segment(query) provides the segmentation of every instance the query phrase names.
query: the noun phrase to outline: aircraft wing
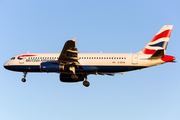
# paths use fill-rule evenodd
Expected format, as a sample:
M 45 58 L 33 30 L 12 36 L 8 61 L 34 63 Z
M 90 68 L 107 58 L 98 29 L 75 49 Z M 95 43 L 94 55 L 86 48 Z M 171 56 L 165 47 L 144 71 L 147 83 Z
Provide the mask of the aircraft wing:
M 68 66 L 73 66 L 82 68 L 81 64 L 78 62 L 78 52 L 76 47 L 75 46 L 75 42 L 76 38 L 74 38 L 74 39 L 66 41 L 65 45 L 64 46 L 58 59 L 58 62 L 63 65 Z

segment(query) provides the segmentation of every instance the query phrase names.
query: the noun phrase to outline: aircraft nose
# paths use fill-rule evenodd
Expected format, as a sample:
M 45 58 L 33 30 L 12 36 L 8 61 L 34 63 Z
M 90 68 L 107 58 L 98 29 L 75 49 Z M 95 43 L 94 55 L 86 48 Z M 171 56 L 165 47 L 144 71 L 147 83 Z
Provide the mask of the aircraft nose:
M 8 62 L 4 63 L 4 68 L 7 69 L 8 69 Z

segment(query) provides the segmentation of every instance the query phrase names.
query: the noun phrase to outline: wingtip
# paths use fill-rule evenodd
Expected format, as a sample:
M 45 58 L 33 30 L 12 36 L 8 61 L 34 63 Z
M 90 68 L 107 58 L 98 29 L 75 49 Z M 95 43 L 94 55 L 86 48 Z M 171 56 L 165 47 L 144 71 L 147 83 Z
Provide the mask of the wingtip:
M 74 39 L 71 40 L 74 42 L 75 42 L 77 38 L 76 36 Z

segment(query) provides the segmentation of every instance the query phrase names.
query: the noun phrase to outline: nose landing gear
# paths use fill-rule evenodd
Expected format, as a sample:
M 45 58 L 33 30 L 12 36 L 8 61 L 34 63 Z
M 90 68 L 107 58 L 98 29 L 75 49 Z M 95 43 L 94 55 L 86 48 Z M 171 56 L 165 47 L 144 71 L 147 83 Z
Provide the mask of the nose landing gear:
M 27 73 L 28 72 L 23 72 L 24 76 L 25 77 L 21 79 L 22 82 L 26 82 L 26 78 L 25 80 Z

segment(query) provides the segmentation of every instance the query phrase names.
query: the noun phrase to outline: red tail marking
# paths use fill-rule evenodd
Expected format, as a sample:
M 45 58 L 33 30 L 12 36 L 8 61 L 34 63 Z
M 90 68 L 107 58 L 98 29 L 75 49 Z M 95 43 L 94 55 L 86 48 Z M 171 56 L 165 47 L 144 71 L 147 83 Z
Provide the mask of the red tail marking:
M 141 51 L 145 54 L 153 54 L 157 51 L 155 50 L 154 50 L 145 48 Z
M 150 42 L 156 41 L 157 40 L 161 38 L 167 38 L 165 37 L 169 38 L 171 34 L 171 30 L 172 32 L 171 28 L 170 30 L 163 31 L 163 32 L 159 34 L 154 36 L 152 40 Z

